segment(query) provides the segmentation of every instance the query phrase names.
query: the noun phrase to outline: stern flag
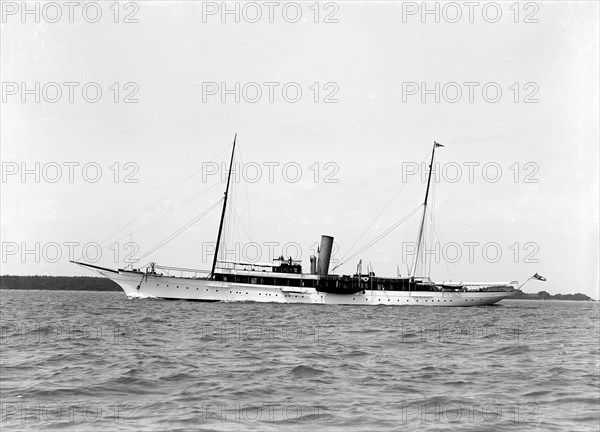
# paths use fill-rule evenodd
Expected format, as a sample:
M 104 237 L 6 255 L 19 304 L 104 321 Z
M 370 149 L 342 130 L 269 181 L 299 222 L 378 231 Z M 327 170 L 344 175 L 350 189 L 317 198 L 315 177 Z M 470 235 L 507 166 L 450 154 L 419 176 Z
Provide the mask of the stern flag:
M 546 281 L 548 280 L 544 277 L 536 273 L 532 276 L 532 277 L 538 280 L 542 281 Z
M 445 146 L 436 142 L 433 143 L 435 143 L 435 147 L 437 148 L 439 147 L 443 147 Z

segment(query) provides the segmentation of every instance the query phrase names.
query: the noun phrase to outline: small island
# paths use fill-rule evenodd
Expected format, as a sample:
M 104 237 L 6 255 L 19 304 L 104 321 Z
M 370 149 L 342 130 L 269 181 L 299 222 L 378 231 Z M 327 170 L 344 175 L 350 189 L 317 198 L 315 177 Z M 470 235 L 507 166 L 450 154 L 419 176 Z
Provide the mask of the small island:
M 545 291 L 541 291 L 537 293 L 526 293 L 519 290 L 514 296 L 509 299 L 514 300 L 556 300 L 595 301 L 588 296 L 584 294 L 579 293 L 573 294 L 557 294 L 553 295 Z
M 24 276 L 6 275 L 0 277 L 0 289 L 27 290 L 55 290 L 78 291 L 109 291 L 118 292 L 123 290 L 114 282 L 108 279 L 99 277 L 67 276 Z M 537 293 L 526 293 L 519 290 L 510 300 L 557 300 L 594 301 L 589 296 L 580 293 L 572 294 L 558 294 L 552 295 L 544 290 Z

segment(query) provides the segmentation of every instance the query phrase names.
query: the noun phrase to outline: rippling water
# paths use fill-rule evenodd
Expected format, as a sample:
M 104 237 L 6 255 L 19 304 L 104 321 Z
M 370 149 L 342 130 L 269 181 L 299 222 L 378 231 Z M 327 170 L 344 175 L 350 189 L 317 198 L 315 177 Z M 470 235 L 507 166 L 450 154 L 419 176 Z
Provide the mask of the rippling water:
M 2 328 L 0 362 L 2 429 L 133 430 L 392 430 L 599 430 L 599 304 L 590 302 L 542 301 L 503 301 L 499 306 L 475 308 L 381 307 L 174 302 L 155 300 L 127 300 L 123 293 L 24 291 L 1 291 Z

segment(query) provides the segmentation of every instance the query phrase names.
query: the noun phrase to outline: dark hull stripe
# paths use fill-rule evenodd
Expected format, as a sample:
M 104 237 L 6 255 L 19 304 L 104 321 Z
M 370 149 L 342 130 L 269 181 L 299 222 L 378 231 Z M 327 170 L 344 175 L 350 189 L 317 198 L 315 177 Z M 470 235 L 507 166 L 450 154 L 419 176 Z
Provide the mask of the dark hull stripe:
M 163 300 L 176 301 L 183 301 L 202 302 L 219 302 L 223 300 L 207 299 L 194 299 L 178 298 L 158 297 Z

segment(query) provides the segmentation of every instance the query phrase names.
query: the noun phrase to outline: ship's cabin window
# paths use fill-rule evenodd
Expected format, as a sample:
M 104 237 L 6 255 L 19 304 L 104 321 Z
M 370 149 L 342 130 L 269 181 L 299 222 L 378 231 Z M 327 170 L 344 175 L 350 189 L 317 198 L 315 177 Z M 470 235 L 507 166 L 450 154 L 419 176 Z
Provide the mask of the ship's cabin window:
M 235 282 L 242 283 L 248 283 L 249 278 L 246 276 L 236 276 L 235 278 Z

